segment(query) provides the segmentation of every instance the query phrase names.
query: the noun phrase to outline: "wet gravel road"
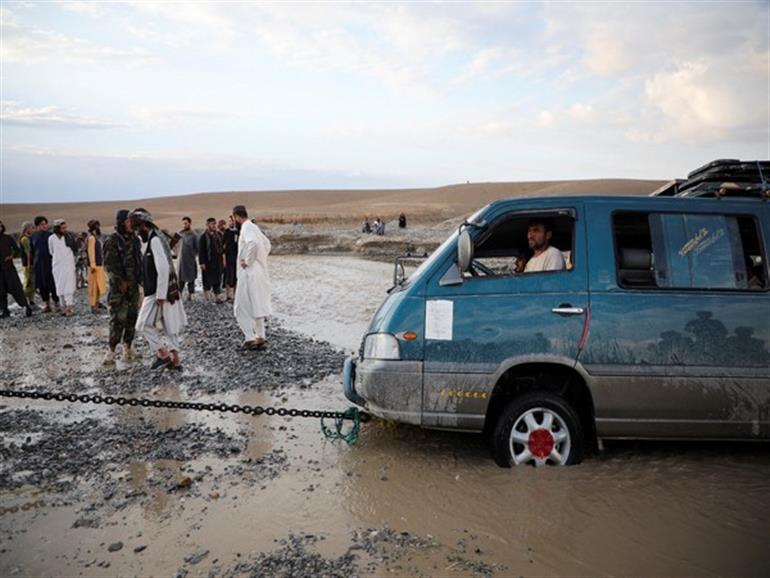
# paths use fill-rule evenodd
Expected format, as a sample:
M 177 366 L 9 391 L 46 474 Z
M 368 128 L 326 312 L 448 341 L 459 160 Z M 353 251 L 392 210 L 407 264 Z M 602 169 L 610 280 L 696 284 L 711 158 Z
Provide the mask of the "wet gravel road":
M 400 575 L 483 576 L 626 575 L 643 576 L 767 576 L 770 563 L 770 453 L 765 445 L 740 444 L 616 443 L 576 468 L 497 469 L 479 436 L 421 430 L 375 420 L 364 425 L 357 447 L 323 439 L 317 419 L 262 417 L 204 412 L 0 399 L 0 575 L 313 576 Z M 391 266 L 343 257 L 276 257 L 271 260 L 277 316 L 270 322 L 268 352 L 239 352 L 240 337 L 228 306 L 188 304 L 191 326 L 184 339 L 184 372 L 150 371 L 148 358 L 107 369 L 100 365 L 107 337 L 107 316 L 86 313 L 81 292 L 78 316 L 67 319 L 51 316 L 0 320 L 0 361 L 5 383 L 15 388 L 84 393 L 122 394 L 178 400 L 337 410 L 348 406 L 340 391 L 339 374 L 344 354 L 356 348 L 366 324 L 390 282 Z

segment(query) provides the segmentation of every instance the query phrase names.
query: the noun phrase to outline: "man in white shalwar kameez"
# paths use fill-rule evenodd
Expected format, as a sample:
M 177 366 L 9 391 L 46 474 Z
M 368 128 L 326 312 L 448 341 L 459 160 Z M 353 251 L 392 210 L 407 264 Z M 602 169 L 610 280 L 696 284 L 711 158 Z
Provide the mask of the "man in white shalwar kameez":
M 187 319 L 178 288 L 171 287 L 175 275 L 169 246 L 164 236 L 159 234 L 150 214 L 141 208 L 130 212 L 131 227 L 140 235 L 145 244 L 142 259 L 142 272 L 144 294 L 135 329 L 143 334 L 156 358 L 151 367 L 155 369 L 167 367 L 174 370 L 182 370 L 179 352 L 181 348 L 180 335 L 187 324 Z
M 239 205 L 233 208 L 233 217 L 239 229 L 237 268 L 237 280 L 234 304 L 234 315 L 244 335 L 244 348 L 250 350 L 259 350 L 266 348 L 265 318 L 271 315 L 270 281 L 268 272 L 267 259 L 271 249 L 271 243 L 258 226 L 249 220 L 245 206 Z
M 74 315 L 74 296 L 76 289 L 76 271 L 75 256 L 67 237 L 67 223 L 61 219 L 54 220 L 53 234 L 48 239 L 49 252 L 52 258 L 52 271 L 56 292 L 59 296 L 63 315 L 70 316 Z

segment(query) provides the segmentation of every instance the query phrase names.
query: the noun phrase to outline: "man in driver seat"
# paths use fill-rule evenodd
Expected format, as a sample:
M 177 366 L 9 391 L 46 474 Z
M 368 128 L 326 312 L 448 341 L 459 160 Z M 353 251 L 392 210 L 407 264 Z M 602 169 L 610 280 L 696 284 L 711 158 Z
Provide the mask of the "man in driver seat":
M 560 250 L 550 245 L 550 241 L 552 237 L 552 226 L 549 220 L 545 219 L 531 219 L 528 224 L 527 237 L 529 247 L 533 252 L 533 256 L 526 262 L 523 273 L 559 270 L 565 270 L 565 262 L 562 254 Z

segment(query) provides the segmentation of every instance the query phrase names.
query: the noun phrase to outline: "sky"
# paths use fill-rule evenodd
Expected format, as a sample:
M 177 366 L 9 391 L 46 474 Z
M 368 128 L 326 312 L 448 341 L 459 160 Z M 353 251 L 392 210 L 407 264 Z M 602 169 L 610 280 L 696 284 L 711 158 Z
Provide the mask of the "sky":
M 429 187 L 462 182 L 515 181 L 604 178 L 674 179 L 715 158 L 770 159 L 770 1 L 648 2 L 301 3 L 129 1 L 125 2 L 1 2 L 0 7 L 0 202 L 115 200 L 216 191 L 248 190 Z

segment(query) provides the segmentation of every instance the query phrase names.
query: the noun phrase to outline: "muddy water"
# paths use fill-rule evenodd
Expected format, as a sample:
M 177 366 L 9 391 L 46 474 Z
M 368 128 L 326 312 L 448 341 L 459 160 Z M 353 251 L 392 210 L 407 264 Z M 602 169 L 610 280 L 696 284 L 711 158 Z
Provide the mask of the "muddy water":
M 468 570 L 447 559 L 447 551 L 489 565 L 497 575 L 767 576 L 770 569 L 770 452 L 765 444 L 616 443 L 578 467 L 504 470 L 495 467 L 479 436 L 429 431 L 377 421 L 364 425 L 359 445 L 352 448 L 324 440 L 314 420 L 263 418 L 128 408 L 103 413 L 105 419 L 133 421 L 144 415 L 163 430 L 188 422 L 205 423 L 247 437 L 246 457 L 258 459 L 279 448 L 287 454 L 289 468 L 275 479 L 248 484 L 237 475 L 227 475 L 225 462 L 211 457 L 184 463 L 169 460 L 129 461 L 116 470 L 115 477 L 150 498 L 124 508 L 100 507 L 100 527 L 71 529 L 93 498 L 86 487 L 78 499 L 50 497 L 41 509 L 0 516 L 0 530 L 24 528 L 0 545 L 0 574 L 81 574 L 87 576 L 129 574 L 174 575 L 186 556 L 201 549 L 210 551 L 200 563 L 188 567 L 192 576 L 226 569 L 255 551 L 269 551 L 292 531 L 325 536 L 318 550 L 329 557 L 341 554 L 350 544 L 351 530 L 388 527 L 433 539 L 443 548 L 412 552 L 403 566 L 378 565 L 375 574 L 468 575 Z M 275 257 L 272 262 L 276 314 L 287 325 L 348 350 L 356 349 L 362 332 L 389 283 L 391 267 L 346 257 Z M 290 395 L 292 407 L 337 408 L 346 405 L 334 377 Z M 193 496 L 152 486 L 150 480 L 167 475 L 178 479 L 209 466 L 215 474 L 195 482 L 200 491 Z M 235 392 L 217 397 L 223 401 L 267 405 L 281 402 L 268 393 Z M 159 390 L 156 396 L 173 399 L 187 398 L 183 381 Z M 30 495 L 2 496 L 4 506 L 31 500 Z M 108 554 L 106 546 L 121 540 L 125 545 L 121 551 Z M 83 414 L 84 410 L 61 410 L 62 420 Z M 53 379 L 57 376 L 54 366 L 39 370 Z M 141 553 L 132 552 L 140 544 L 148 547 Z M 41 333 L 36 340 L 52 338 Z

